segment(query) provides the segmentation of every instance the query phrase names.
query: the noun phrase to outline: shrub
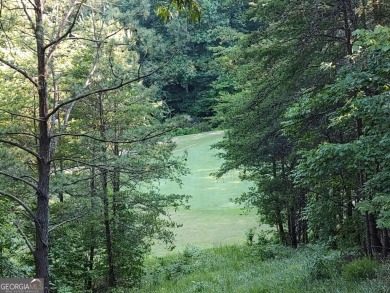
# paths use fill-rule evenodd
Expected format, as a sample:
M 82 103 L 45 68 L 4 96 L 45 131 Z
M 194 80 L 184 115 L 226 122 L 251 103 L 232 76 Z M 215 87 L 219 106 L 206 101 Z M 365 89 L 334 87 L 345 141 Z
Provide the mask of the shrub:
M 342 275 L 345 279 L 350 280 L 372 279 L 376 277 L 376 271 L 378 267 L 378 263 L 376 261 L 369 258 L 363 258 L 352 261 L 351 263 L 350 263 L 344 266 L 342 273 Z
M 255 230 L 254 228 L 250 228 L 246 233 L 247 243 L 250 247 L 251 246 L 254 244 L 254 240 Z
M 319 250 L 321 251 L 313 252 L 314 256 L 314 262 L 310 262 L 309 267 L 309 271 L 310 277 L 316 280 L 330 279 L 335 277 L 341 274 L 341 272 L 343 261 L 341 256 L 339 252 L 331 252 L 331 253 Z
M 258 260 L 263 261 L 276 258 L 275 257 L 275 253 L 272 246 L 257 246 L 253 248 L 252 253 L 251 253 L 254 260 Z

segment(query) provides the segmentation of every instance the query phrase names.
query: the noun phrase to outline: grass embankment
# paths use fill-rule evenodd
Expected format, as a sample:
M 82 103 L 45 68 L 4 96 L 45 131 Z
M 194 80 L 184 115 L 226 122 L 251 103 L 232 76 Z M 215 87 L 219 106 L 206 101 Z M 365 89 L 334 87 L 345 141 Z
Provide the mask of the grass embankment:
M 176 247 L 174 252 L 181 251 L 187 246 L 191 245 L 202 248 L 209 248 L 223 245 L 240 244 L 245 242 L 247 230 L 259 226 L 257 217 L 254 212 L 244 216 L 241 207 L 231 202 L 230 198 L 235 198 L 249 189 L 250 183 L 241 181 L 238 177 L 238 172 L 231 172 L 219 180 L 210 174 L 216 172 L 224 161 L 216 156 L 218 150 L 211 150 L 211 145 L 222 139 L 224 131 L 213 131 L 203 133 L 182 136 L 175 138 L 176 146 L 175 155 L 181 155 L 187 152 L 187 165 L 192 173 L 182 178 L 182 186 L 172 182 L 165 182 L 160 185 L 161 192 L 166 194 L 173 193 L 187 194 L 192 196 L 189 202 L 190 210 L 181 209 L 177 212 L 172 212 L 172 218 L 178 223 L 184 224 L 181 228 L 175 229 L 176 239 L 175 243 Z M 153 248 L 153 254 L 161 256 L 168 253 L 163 245 L 158 245 Z M 268 227 L 265 225 L 260 229 Z
M 279 246 L 227 246 L 225 247 L 203 250 L 187 248 L 182 254 L 149 260 L 147 264 L 147 272 L 142 289 L 135 292 L 154 292 L 181 293 L 192 292 L 273 293 L 333 293 L 338 292 L 349 293 L 381 293 L 390 292 L 390 265 L 366 259 L 352 261 L 350 256 L 346 257 L 337 252 L 314 246 L 293 250 Z

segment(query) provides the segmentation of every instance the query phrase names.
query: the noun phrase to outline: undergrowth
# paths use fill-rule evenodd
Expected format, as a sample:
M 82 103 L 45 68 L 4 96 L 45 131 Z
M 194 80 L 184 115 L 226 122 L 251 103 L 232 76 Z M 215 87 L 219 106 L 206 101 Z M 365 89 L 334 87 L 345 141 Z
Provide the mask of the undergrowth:
M 228 246 L 205 250 L 200 250 L 194 247 L 188 247 L 183 253 L 173 256 L 151 259 L 146 264 L 146 274 L 141 288 L 132 292 L 154 292 L 181 293 L 192 292 L 277 293 L 300 293 L 304 292 L 313 293 L 323 292 L 332 293 L 337 292 L 366 293 L 390 293 L 390 264 L 368 259 L 355 259 L 340 252 L 329 250 L 320 246 L 308 246 L 295 250 L 277 245 L 254 245 L 250 246 Z

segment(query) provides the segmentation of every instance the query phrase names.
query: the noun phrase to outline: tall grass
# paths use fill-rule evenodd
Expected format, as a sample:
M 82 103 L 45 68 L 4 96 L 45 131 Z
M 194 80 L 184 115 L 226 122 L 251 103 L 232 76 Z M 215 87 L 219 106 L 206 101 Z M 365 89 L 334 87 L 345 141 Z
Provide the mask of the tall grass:
M 227 246 L 204 250 L 189 247 L 182 254 L 148 260 L 147 265 L 147 271 L 142 288 L 133 292 L 156 292 L 179 293 L 196 292 L 269 293 L 317 293 L 322 292 L 333 293 L 337 292 L 366 293 L 381 293 L 390 292 L 390 265 L 376 262 L 376 277 L 372 279 L 364 278 L 358 280 L 344 277 L 341 272 L 345 267 L 342 254 L 314 246 L 310 246 L 296 250 L 292 250 L 284 247 L 271 245 L 265 246 L 253 246 Z M 319 259 L 329 260 L 327 269 L 336 272 L 325 277 L 317 276 L 313 271 L 322 269 L 317 267 Z

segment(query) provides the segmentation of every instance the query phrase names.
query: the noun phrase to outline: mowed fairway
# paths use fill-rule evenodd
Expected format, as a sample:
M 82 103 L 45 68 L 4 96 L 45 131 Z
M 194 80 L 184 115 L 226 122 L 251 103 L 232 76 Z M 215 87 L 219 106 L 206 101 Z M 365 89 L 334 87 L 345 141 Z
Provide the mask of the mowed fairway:
M 189 175 L 182 178 L 182 187 L 175 183 L 169 182 L 161 184 L 161 193 L 179 193 L 191 195 L 190 204 L 190 210 L 181 209 L 176 212 L 172 212 L 172 218 L 177 222 L 183 224 L 183 227 L 174 230 L 176 237 L 174 252 L 182 251 L 186 246 L 193 246 L 201 248 L 209 248 L 229 244 L 245 243 L 246 238 L 245 233 L 251 228 L 256 228 L 258 224 L 255 212 L 244 216 L 241 207 L 231 202 L 229 198 L 235 198 L 248 189 L 251 184 L 239 180 L 237 172 L 231 172 L 218 180 L 209 174 L 217 171 L 223 161 L 216 156 L 217 150 L 211 150 L 210 146 L 223 138 L 223 131 L 213 131 L 199 134 L 182 136 L 174 139 L 177 144 L 175 154 L 181 154 L 188 151 L 187 164 L 191 171 Z M 156 245 L 153 250 L 153 254 L 158 255 L 168 254 L 163 245 Z

